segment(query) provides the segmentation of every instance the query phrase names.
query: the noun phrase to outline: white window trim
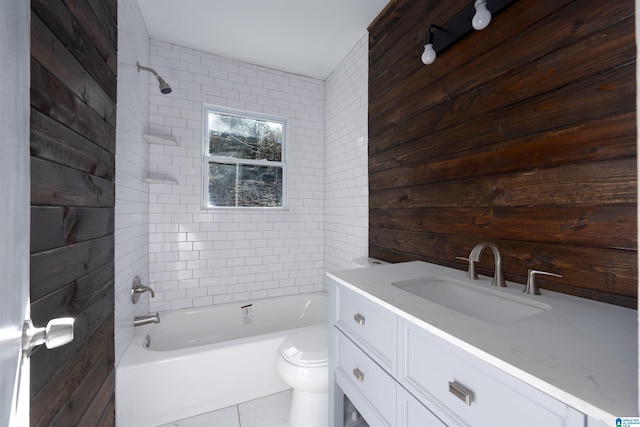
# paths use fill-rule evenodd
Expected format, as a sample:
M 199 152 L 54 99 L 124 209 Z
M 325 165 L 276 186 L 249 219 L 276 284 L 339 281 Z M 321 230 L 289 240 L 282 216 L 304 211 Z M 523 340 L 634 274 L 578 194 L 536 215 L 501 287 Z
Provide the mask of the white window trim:
M 288 210 L 288 177 L 287 166 L 289 138 L 289 126 L 287 117 L 271 115 L 244 110 L 203 103 L 202 116 L 202 181 L 201 206 L 203 210 L 240 210 L 253 212 L 262 210 L 271 211 L 284 211 Z M 248 118 L 282 123 L 283 127 L 282 158 L 280 162 L 262 160 L 246 159 L 238 159 L 233 157 L 219 156 L 212 156 L 208 155 L 208 111 Z M 282 181 L 282 206 L 274 207 L 225 206 L 209 206 L 208 195 L 208 177 L 209 169 L 208 167 L 210 162 L 216 162 L 237 165 L 252 165 L 281 167 L 283 176 Z M 238 174 L 235 175 L 237 180 Z

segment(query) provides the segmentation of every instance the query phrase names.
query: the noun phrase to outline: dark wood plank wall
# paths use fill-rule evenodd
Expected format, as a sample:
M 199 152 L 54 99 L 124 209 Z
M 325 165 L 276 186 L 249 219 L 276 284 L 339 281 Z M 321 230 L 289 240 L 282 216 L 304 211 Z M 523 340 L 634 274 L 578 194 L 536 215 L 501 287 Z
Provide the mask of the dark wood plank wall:
M 429 24 L 441 25 L 470 4 L 473 0 L 399 0 L 392 2 L 370 26 L 369 93 L 370 256 L 396 262 L 420 259 L 465 270 L 467 265 L 455 256 L 467 256 L 475 244 L 490 240 L 500 246 L 506 279 L 524 284 L 528 267 L 561 274 L 563 279 L 542 279 L 542 287 L 633 308 L 637 307 L 637 177 L 634 1 L 519 0 L 494 19 L 486 30 L 474 32 L 443 53 L 430 67 L 422 64 L 423 37 Z M 490 252 L 483 255 L 480 272 L 493 276 L 493 260 Z
M 33 354 L 31 365 L 31 424 L 35 426 L 106 426 L 115 424 L 114 315 L 114 200 L 117 46 L 117 0 L 32 0 L 31 37 L 31 305 L 33 322 L 40 327 L 54 317 L 71 316 L 76 318 L 75 339 L 71 344 L 54 350 L 39 348 Z

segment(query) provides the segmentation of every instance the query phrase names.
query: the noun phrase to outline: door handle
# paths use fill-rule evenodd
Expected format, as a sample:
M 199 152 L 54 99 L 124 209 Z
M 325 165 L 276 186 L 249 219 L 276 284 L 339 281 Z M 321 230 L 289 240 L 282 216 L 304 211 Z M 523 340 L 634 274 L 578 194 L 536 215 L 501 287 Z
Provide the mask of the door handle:
M 56 348 L 67 344 L 73 340 L 74 336 L 74 318 L 66 317 L 68 318 L 58 318 L 50 320 L 46 327 L 36 328 L 30 319 L 26 320 L 23 325 L 22 349 L 25 355 L 29 356 L 35 347 L 45 344 L 48 349 Z

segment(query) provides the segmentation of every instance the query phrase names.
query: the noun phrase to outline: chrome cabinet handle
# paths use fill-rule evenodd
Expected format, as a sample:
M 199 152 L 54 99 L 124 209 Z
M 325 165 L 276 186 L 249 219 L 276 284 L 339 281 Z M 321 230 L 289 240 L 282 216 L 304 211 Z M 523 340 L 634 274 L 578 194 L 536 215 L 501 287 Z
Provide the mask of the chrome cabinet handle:
M 454 381 L 448 383 L 449 387 L 449 392 L 453 394 L 468 405 L 470 406 L 473 399 L 473 392 L 469 390 L 460 384 Z
M 363 382 L 365 378 L 364 372 L 360 371 L 357 367 L 353 369 L 353 374 L 355 377 L 359 382 Z
M 365 324 L 365 317 L 361 315 L 358 313 L 357 312 L 354 316 L 354 321 L 360 325 L 360 326 L 364 326 Z

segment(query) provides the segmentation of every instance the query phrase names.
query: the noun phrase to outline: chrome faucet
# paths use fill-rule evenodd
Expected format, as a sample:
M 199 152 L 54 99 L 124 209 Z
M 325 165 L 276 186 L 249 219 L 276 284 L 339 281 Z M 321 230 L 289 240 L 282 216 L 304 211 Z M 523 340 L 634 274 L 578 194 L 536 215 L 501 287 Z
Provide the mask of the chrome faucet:
M 503 274 L 501 256 L 498 248 L 494 243 L 486 242 L 481 242 L 473 248 L 468 258 L 458 257 L 460 259 L 466 260 L 469 262 L 469 266 L 467 274 L 467 278 L 473 280 L 479 279 L 475 270 L 475 263 L 478 262 L 483 251 L 487 248 L 491 249 L 494 257 L 495 269 L 494 277 L 492 283 L 493 286 L 502 287 L 506 287 Z
M 154 324 L 160 323 L 160 318 L 159 313 L 154 313 L 156 314 L 151 314 L 140 316 L 135 316 L 133 324 L 134 324 L 134 327 L 140 326 L 153 323 Z

